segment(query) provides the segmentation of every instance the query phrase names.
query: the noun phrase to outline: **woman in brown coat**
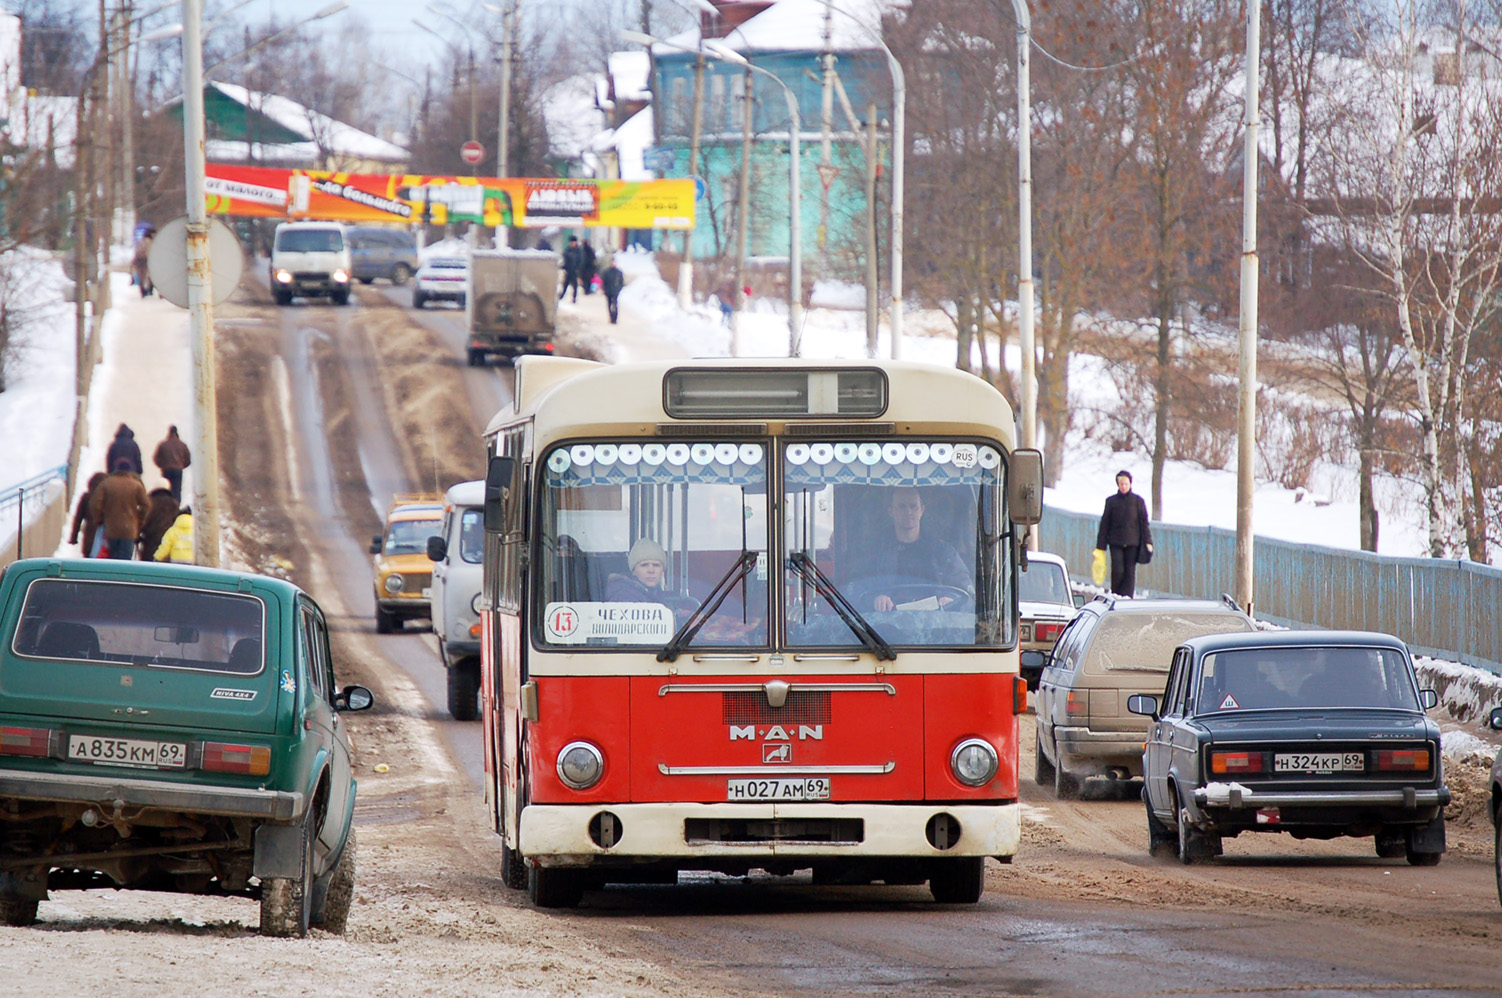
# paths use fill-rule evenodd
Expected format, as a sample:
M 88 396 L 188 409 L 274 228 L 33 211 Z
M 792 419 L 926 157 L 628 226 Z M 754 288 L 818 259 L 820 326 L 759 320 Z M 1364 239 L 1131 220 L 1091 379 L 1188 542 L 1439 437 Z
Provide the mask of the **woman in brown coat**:
M 103 530 L 110 557 L 122 560 L 131 559 L 149 508 L 146 490 L 140 479 L 134 472 L 128 458 L 121 457 L 116 461 L 114 470 L 92 493 L 90 501 L 91 515 Z
M 82 531 L 82 543 L 81 550 L 84 557 L 92 557 L 95 553 L 94 543 L 97 530 L 97 522 L 93 519 L 90 509 L 90 503 L 93 491 L 107 478 L 105 472 L 97 472 L 90 477 L 86 491 L 80 496 L 73 518 L 68 543 L 78 543 Z

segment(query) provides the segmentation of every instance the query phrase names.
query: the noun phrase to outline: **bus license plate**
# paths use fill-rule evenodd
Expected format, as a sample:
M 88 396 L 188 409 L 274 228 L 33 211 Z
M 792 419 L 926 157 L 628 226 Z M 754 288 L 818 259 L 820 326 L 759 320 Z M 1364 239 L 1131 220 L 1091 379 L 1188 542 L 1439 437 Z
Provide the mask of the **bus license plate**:
M 1365 755 L 1361 751 L 1340 753 L 1282 753 L 1274 755 L 1274 772 L 1303 772 L 1322 773 L 1363 772 L 1365 768 Z
M 727 801 L 790 801 L 829 800 L 831 791 L 831 781 L 827 778 L 809 778 L 803 779 L 776 778 L 772 779 L 736 779 L 728 781 Z
M 68 756 L 70 760 L 115 765 L 149 768 L 184 768 L 186 761 L 186 747 L 184 743 L 84 736 L 70 736 Z

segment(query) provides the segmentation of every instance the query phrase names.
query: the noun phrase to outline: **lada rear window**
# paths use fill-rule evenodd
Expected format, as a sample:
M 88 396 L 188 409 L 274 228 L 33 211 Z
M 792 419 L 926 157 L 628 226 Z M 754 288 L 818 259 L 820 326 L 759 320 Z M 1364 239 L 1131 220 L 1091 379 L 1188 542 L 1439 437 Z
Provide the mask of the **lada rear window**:
M 1086 671 L 1096 673 L 1111 671 L 1145 671 L 1167 674 L 1175 649 L 1189 638 L 1210 634 L 1251 630 L 1248 619 L 1236 613 L 1134 613 L 1106 614 L 1086 655 Z
M 1419 709 L 1411 667 L 1405 655 L 1395 649 L 1347 647 L 1279 647 L 1227 651 L 1206 655 L 1201 670 L 1197 712 L 1201 714 L 1241 710 L 1288 708 L 1378 708 Z
M 1032 560 L 1024 571 L 1019 573 L 1019 600 L 1072 605 L 1072 595 L 1064 568 L 1052 562 Z
M 11 649 L 18 656 L 138 667 L 180 669 L 254 676 L 263 669 L 265 617 L 264 603 L 252 596 L 155 585 L 46 578 L 34 581 L 28 588 Z

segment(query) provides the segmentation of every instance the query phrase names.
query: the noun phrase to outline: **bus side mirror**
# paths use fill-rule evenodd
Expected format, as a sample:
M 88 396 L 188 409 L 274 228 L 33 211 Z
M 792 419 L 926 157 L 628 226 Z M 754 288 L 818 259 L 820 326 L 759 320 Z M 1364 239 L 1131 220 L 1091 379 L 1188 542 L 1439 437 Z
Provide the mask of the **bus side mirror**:
M 506 529 L 506 507 L 514 478 L 515 457 L 492 457 L 489 463 L 485 482 L 484 499 L 484 527 L 486 531 L 501 533 Z
M 1043 456 L 1040 450 L 1029 448 L 1022 448 L 1012 451 L 1008 475 L 1008 500 L 1011 520 L 1018 525 L 1031 526 L 1041 522 L 1043 510 Z

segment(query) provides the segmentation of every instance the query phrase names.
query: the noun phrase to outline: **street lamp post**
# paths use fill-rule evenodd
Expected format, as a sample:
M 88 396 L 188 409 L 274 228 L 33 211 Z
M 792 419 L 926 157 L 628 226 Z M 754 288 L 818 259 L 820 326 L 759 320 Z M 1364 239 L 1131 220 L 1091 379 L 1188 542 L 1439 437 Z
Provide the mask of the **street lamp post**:
M 1037 400 L 1033 265 L 1032 254 L 1032 227 L 1030 123 L 1030 14 L 1025 0 L 1012 0 L 1017 22 L 1019 211 L 1018 329 L 1021 360 L 1022 424 L 1021 447 L 1035 449 Z
M 497 176 L 504 178 L 510 176 L 509 144 L 510 94 L 516 12 L 512 0 L 508 0 L 504 7 L 489 3 L 482 4 L 486 10 L 500 15 L 502 19 L 502 51 L 499 96 L 497 150 Z M 502 248 L 509 243 L 508 227 L 498 224 L 493 242 L 496 248 Z
M 801 181 L 801 117 L 796 97 L 791 88 L 775 74 L 750 62 L 744 55 L 714 40 L 705 40 L 698 49 L 692 49 L 661 40 L 641 32 L 625 31 L 621 36 L 626 41 L 649 46 L 658 44 L 697 55 L 701 59 L 706 55 L 745 69 L 748 74 L 746 93 L 749 132 L 749 103 L 752 98 L 751 74 L 763 76 L 775 82 L 783 91 L 790 117 L 789 180 L 790 189 L 789 246 L 789 356 L 798 356 L 803 325 L 802 282 Z M 745 242 L 744 235 L 749 230 L 748 197 L 743 189 L 740 211 L 742 222 L 742 246 Z M 738 308 L 732 318 L 732 355 L 738 351 Z M 738 285 L 736 296 L 739 301 L 742 293 Z M 737 281 L 743 285 L 743 276 L 738 274 Z
M 1245 61 L 1245 113 L 1243 242 L 1240 273 L 1239 372 L 1236 579 L 1235 599 L 1250 615 L 1254 605 L 1253 508 L 1255 453 L 1259 269 L 1257 251 L 1257 181 L 1260 119 L 1258 103 L 1258 71 L 1260 59 L 1260 4 L 1248 4 L 1247 43 Z
M 202 0 L 183 0 L 183 27 L 185 187 L 187 199 L 187 293 L 194 378 L 196 452 L 199 456 L 199 473 L 195 475 L 194 563 L 216 568 L 220 562 L 216 387 L 216 358 L 213 340 L 212 293 L 206 191 L 206 171 L 202 44 Z
M 828 9 L 854 21 L 882 51 L 886 59 L 893 86 L 892 147 L 891 265 L 889 317 L 891 329 L 891 355 L 893 359 L 900 359 L 904 312 L 903 297 L 903 252 L 905 173 L 905 74 L 900 63 L 881 37 L 855 15 L 835 5 L 833 0 L 821 0 Z M 1023 0 L 1013 0 L 1015 5 Z
M 796 97 L 791 88 L 772 72 L 754 65 L 741 54 L 711 39 L 703 43 L 716 57 L 776 82 L 784 93 L 790 118 L 790 163 L 789 172 L 790 198 L 789 309 L 789 357 L 798 356 L 803 326 L 802 288 L 801 177 L 801 117 Z

